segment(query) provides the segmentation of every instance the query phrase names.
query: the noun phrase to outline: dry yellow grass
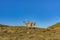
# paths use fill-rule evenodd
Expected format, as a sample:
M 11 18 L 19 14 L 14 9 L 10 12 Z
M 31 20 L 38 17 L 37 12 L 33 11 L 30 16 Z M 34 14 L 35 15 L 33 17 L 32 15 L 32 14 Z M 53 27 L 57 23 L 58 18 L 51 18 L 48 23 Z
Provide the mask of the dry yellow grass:
M 58 27 L 59 24 L 57 24 L 57 25 L 55 24 L 54 26 L 52 26 L 48 28 L 26 28 L 26 27 L 21 26 L 19 27 L 19 26 L 0 27 L 0 40 L 60 40 L 60 29 L 58 29 L 58 28 L 60 28 L 60 27 Z M 57 28 L 57 29 L 54 29 L 54 28 Z M 51 27 L 53 27 L 53 29 Z M 56 25 L 56 26 L 55 25 Z

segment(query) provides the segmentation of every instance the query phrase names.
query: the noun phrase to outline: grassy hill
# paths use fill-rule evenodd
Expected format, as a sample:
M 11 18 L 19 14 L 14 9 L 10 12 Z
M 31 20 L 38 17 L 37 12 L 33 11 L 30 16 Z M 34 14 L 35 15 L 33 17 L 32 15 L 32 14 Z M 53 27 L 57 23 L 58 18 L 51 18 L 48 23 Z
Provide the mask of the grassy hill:
M 0 24 L 0 27 L 8 27 L 8 25 L 6 25 Z
M 22 28 L 22 26 L 18 27 L 19 26 L 15 26 L 11 27 L 13 26 L 9 26 L 7 27 L 0 27 L 0 40 L 60 40 L 60 29 L 54 30 L 56 29 L 43 28 L 27 28 L 23 26 Z M 57 25 L 58 25 L 58 24 L 57 23 Z
M 56 29 L 60 28 L 60 22 L 55 24 L 54 25 L 47 27 L 52 29 Z

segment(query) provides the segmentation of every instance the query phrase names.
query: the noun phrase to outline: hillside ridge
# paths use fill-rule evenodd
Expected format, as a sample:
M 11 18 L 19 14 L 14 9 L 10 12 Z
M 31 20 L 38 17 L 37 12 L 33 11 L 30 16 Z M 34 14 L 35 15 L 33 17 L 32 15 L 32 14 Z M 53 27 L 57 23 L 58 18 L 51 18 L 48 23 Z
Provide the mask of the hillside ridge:
M 48 27 L 49 28 L 55 29 L 60 28 L 60 22 L 57 23 L 53 25 Z

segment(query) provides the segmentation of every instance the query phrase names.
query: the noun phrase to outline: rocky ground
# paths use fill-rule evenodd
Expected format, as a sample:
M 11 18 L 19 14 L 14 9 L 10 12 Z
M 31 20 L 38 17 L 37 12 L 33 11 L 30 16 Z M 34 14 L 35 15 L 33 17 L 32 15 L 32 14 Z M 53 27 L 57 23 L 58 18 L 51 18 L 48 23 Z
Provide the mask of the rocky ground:
M 60 40 L 60 29 L 51 29 L 45 28 L 47 29 L 43 28 L 32 28 L 20 27 L 0 27 L 0 40 Z

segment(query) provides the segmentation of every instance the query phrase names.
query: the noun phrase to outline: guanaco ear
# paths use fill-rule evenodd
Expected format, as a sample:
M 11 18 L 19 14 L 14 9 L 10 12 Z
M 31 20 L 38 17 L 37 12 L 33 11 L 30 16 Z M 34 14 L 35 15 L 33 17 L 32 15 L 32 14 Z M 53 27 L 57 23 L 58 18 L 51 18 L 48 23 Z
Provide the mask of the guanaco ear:
M 34 24 L 35 25 L 36 25 L 35 21 Z

